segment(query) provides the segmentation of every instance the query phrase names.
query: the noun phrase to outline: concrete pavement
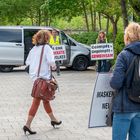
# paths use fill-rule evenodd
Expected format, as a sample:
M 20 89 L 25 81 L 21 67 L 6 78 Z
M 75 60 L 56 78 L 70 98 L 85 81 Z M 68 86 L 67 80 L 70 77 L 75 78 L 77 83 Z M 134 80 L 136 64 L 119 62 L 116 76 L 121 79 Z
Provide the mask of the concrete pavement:
M 93 89 L 95 81 L 96 73 L 92 68 L 88 70 L 83 72 L 71 71 L 63 69 L 60 76 L 56 76 L 59 83 L 60 91 L 57 95 L 56 99 L 51 102 L 54 112 L 58 119 L 62 120 L 64 122 L 59 129 L 53 129 L 51 125 L 50 126 L 50 121 L 47 115 L 44 110 L 42 102 L 36 116 L 33 121 L 32 126 L 33 130 L 37 131 L 37 135 L 24 135 L 22 128 L 26 121 L 28 110 L 31 104 L 32 98 L 30 95 L 32 86 L 32 82 L 27 73 L 21 70 L 19 70 L 9 73 L 0 73 L 0 140 L 111 140 L 111 128 L 103 127 L 105 128 L 96 128 L 88 129 L 88 123 L 90 107 Z

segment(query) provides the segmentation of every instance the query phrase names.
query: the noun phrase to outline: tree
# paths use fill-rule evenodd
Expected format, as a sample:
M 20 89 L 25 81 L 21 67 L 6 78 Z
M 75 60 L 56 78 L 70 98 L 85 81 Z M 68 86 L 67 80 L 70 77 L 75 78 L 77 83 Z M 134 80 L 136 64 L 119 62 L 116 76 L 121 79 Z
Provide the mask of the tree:
M 121 15 L 120 4 L 119 5 L 119 0 L 99 0 L 95 1 L 97 2 L 97 8 L 98 12 L 102 13 L 107 19 L 108 17 L 111 22 L 113 27 L 113 40 L 115 41 L 116 36 L 117 32 L 117 24 L 119 19 Z
M 128 23 L 128 17 L 127 12 L 127 8 L 126 3 L 127 5 L 127 0 L 120 0 L 121 5 L 122 15 L 124 25 L 124 29 L 127 27 Z
M 130 3 L 133 8 L 138 16 L 140 16 L 140 0 L 129 0 Z
M 23 21 L 26 16 L 27 18 L 27 12 L 29 9 L 30 8 L 28 4 L 29 4 L 29 1 L 27 0 L 0 0 L 0 16 L 5 18 L 3 18 L 3 19 L 12 24 L 14 24 L 18 25 L 22 22 L 20 21 Z
M 40 8 L 42 12 L 44 20 L 45 25 L 48 26 L 50 25 L 51 21 L 51 16 L 49 6 L 49 1 L 44 1 L 46 2 L 42 4 Z
M 87 30 L 89 31 L 89 26 L 88 15 L 88 11 L 89 9 L 88 8 L 89 0 L 74 0 L 76 1 L 70 0 L 48 0 L 49 2 L 49 10 L 50 16 L 54 18 L 57 17 L 61 17 L 62 19 L 62 16 L 65 20 L 70 21 L 72 18 L 73 17 L 80 15 L 83 15 L 85 20 Z M 46 7 L 43 7 L 47 9 L 47 4 Z
M 91 20 L 91 25 L 92 31 L 96 31 L 94 30 L 94 26 L 93 13 L 93 2 L 90 0 L 88 1 L 90 2 L 89 5 L 90 12 Z
M 106 29 L 106 34 L 108 34 L 109 26 L 109 18 L 107 18 Z
M 59 18 L 63 18 L 68 21 L 69 21 L 73 18 L 72 17 L 79 15 L 79 9 L 81 8 L 77 7 L 78 3 L 77 1 L 69 0 L 70 1 L 66 0 L 46 0 L 41 6 L 41 10 L 44 12 L 47 17 L 45 18 L 47 18 L 49 22 L 51 22 L 51 18 L 52 16 L 54 20 L 56 17 Z
M 27 17 L 31 19 L 32 23 L 32 25 L 41 25 L 42 21 L 42 15 L 40 7 L 41 7 L 41 6 L 44 2 L 44 0 L 31 0 L 29 3 L 29 0 L 27 4 L 30 6 L 28 7 L 30 7 L 27 13 Z
M 88 33 L 90 29 L 89 28 L 88 16 L 86 6 L 85 0 L 81 0 L 80 2 L 82 3 L 80 3 L 83 10 L 84 15 L 87 28 Z

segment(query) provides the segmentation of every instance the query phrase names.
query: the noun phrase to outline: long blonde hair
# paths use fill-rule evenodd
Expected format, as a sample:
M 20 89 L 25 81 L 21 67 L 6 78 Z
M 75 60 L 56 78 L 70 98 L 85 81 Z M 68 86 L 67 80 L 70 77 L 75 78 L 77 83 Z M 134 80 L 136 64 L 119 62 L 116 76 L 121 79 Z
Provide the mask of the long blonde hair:
M 127 45 L 131 43 L 136 41 L 140 41 L 140 25 L 138 23 L 132 22 L 126 27 L 124 37 L 124 39 L 125 44 Z
M 96 43 L 100 43 L 101 41 L 101 40 L 105 42 L 103 43 L 107 43 L 106 33 L 102 30 L 98 33 L 98 38 L 96 39 Z M 101 34 L 103 34 L 103 38 L 101 38 Z

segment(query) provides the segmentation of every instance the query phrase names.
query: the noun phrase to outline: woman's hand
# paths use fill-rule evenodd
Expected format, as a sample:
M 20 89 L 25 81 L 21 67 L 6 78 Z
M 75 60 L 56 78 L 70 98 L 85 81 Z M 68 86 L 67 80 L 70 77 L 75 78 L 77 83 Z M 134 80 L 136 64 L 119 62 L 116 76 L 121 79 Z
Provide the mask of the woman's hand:
M 52 70 L 56 70 L 56 66 L 52 66 L 51 68 Z

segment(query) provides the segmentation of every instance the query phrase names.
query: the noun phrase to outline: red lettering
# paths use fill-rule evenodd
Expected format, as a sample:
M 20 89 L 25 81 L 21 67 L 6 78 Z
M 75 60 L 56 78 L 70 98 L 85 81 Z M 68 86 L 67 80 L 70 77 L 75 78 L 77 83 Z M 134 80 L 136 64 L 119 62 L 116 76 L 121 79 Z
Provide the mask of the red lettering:
M 62 50 L 60 51 L 54 51 L 54 55 L 64 54 L 66 53 Z
M 108 58 L 113 57 L 113 54 L 93 54 L 92 53 L 91 58 Z

